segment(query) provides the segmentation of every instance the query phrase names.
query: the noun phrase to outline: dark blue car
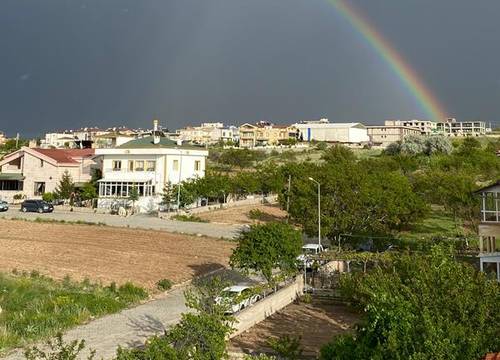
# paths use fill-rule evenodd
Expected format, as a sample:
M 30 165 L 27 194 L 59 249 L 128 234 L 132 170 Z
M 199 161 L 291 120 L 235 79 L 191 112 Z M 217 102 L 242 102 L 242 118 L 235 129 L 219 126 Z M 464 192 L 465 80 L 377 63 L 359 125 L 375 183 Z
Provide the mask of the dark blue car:
M 24 212 L 29 212 L 48 213 L 53 212 L 54 208 L 53 205 L 45 201 L 41 200 L 25 200 L 21 205 L 21 211 Z

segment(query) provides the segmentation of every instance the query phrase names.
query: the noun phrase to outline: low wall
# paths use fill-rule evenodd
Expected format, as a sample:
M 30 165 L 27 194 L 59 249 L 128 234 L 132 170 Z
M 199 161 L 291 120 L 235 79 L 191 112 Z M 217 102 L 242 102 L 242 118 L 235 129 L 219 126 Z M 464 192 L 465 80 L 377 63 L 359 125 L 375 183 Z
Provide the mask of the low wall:
M 276 312 L 282 309 L 294 301 L 298 296 L 302 295 L 304 288 L 303 276 L 297 276 L 294 282 L 273 294 L 259 301 L 253 305 L 237 314 L 236 318 L 238 322 L 235 325 L 236 330 L 230 335 L 230 338 L 236 337 L 247 330 Z
M 256 195 L 252 198 L 248 198 L 243 200 L 231 201 L 226 203 L 220 204 L 211 205 L 189 209 L 188 213 L 194 214 L 206 212 L 223 209 L 241 206 L 261 204 L 264 203 L 274 203 L 278 200 L 276 195 L 264 197 Z

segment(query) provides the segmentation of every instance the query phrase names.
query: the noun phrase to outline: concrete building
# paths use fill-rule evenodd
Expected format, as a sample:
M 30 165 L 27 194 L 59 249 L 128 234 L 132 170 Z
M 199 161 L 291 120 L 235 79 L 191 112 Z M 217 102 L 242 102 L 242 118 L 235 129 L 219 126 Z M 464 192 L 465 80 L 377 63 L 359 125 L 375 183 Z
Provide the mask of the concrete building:
M 445 121 L 437 123 L 437 132 L 451 137 L 479 136 L 483 136 L 486 135 L 487 131 L 486 123 L 482 121 L 472 121 L 458 122 L 455 118 L 450 118 Z
M 8 140 L 7 139 L 4 133 L 0 131 L 0 145 L 6 144 L 4 143 Z
M 418 128 L 422 135 L 431 135 L 437 133 L 437 123 L 429 120 L 423 120 L 413 119 L 411 120 L 386 120 L 384 125 L 393 126 L 401 126 L 413 128 Z
M 479 249 L 480 267 L 481 271 L 490 270 L 496 271 L 498 281 L 500 281 L 500 181 L 497 181 L 497 183 L 481 189 L 476 192 L 477 195 L 481 196 L 481 221 L 479 227 L 479 239 L 480 237 Z
M 199 126 L 190 126 L 177 130 L 177 139 L 201 145 L 208 145 L 215 144 L 219 142 L 237 142 L 238 138 L 238 128 L 233 126 L 225 127 L 223 123 L 218 122 L 214 123 L 203 123 Z
M 254 124 L 245 123 L 239 127 L 239 141 L 240 147 L 249 148 L 266 146 L 271 145 L 271 146 L 278 145 L 291 139 L 297 139 L 297 130 L 294 126 L 282 125 L 276 125 L 266 122 L 261 122 Z
M 102 162 L 102 169 L 103 177 L 99 182 L 99 194 L 98 207 L 107 208 L 118 200 L 126 201 L 130 193 L 130 189 L 134 187 L 138 190 L 140 198 L 136 205 L 141 212 L 148 212 L 157 209 L 164 188 L 167 183 L 176 184 L 186 180 L 204 176 L 206 159 L 209 151 L 201 147 L 184 144 L 180 141 L 176 142 L 159 136 L 155 133 L 151 136 L 133 140 L 112 149 L 96 149 L 96 156 L 99 156 Z
M 391 125 L 391 121 L 386 121 L 386 125 L 374 126 L 367 126 L 367 130 L 370 140 L 371 144 L 375 146 L 386 147 L 391 143 L 400 142 L 404 140 L 404 138 L 410 135 L 421 135 L 421 130 L 417 128 L 400 125 Z
M 69 172 L 75 185 L 80 186 L 91 179 L 93 169 L 98 167 L 94 159 L 94 149 L 47 149 L 23 147 L 23 148 L 4 157 L 0 162 L 0 197 L 4 200 L 9 201 L 13 200 L 14 195 L 19 194 L 31 199 L 34 198 L 41 198 L 45 192 L 54 192 L 64 173 Z
M 320 141 L 347 144 L 361 144 L 368 143 L 370 140 L 367 129 L 362 123 L 331 123 L 326 119 L 321 119 L 316 121 L 305 121 L 301 123 L 297 123 L 292 126 L 298 130 L 299 140 L 306 141 Z

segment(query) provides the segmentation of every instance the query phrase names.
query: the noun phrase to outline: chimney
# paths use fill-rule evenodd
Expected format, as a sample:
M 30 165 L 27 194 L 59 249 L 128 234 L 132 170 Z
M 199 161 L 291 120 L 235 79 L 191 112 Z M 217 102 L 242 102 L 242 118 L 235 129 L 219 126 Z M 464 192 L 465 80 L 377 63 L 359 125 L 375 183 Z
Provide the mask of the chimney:
M 160 143 L 160 139 L 158 131 L 158 120 L 154 120 L 153 123 L 153 142 L 154 144 L 158 144 Z

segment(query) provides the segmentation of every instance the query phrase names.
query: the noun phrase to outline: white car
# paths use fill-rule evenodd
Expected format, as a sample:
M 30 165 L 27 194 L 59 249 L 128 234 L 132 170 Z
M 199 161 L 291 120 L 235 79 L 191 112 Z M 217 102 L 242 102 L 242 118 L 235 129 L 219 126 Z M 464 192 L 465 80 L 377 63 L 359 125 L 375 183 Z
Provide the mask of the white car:
M 244 285 L 234 285 L 223 289 L 221 296 L 217 297 L 215 301 L 219 304 L 226 304 L 229 308 L 227 313 L 234 314 L 251 305 L 255 303 L 261 299 L 260 295 L 252 293 L 252 289 L 248 286 Z
M 306 268 L 311 268 L 313 264 L 313 260 L 309 257 L 316 255 L 317 255 L 325 251 L 325 250 L 322 245 L 318 244 L 305 244 L 302 248 L 303 254 L 302 254 L 297 257 L 298 262 L 303 266 L 305 265 Z

